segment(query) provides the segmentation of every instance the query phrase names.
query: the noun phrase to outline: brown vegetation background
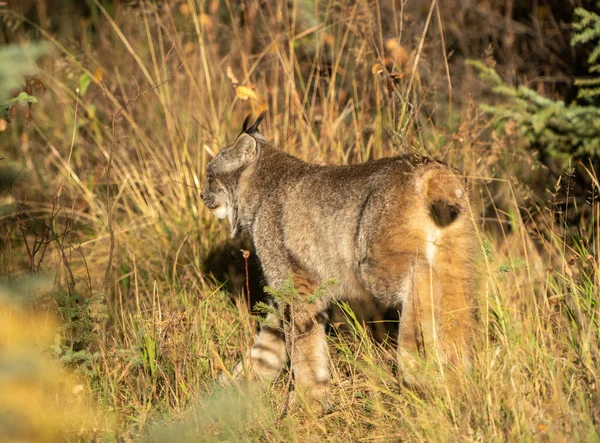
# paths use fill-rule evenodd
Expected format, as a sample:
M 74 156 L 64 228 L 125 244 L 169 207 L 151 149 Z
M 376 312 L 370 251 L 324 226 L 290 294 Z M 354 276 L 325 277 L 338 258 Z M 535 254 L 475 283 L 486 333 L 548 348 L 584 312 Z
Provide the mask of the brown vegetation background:
M 599 379 L 598 241 L 598 151 L 555 155 L 546 141 L 564 135 L 577 147 L 582 133 L 543 132 L 542 109 L 564 102 L 554 118 L 561 123 L 564 111 L 589 106 L 590 128 L 598 128 L 597 97 L 581 98 L 575 79 L 590 75 L 588 60 L 594 43 L 572 45 L 576 6 L 596 10 L 594 3 L 571 1 L 317 1 L 85 0 L 11 0 L 0 3 L 0 44 L 47 43 L 49 48 L 19 89 L 37 98 L 38 104 L 12 108 L 0 127 L 0 276 L 0 319 L 17 319 L 0 338 L 0 357 L 11 369 L 0 388 L 16 393 L 0 403 L 0 438 L 48 441 L 53 439 L 230 441 L 367 440 L 597 440 L 600 415 Z M 371 342 L 368 331 L 347 312 L 350 330 L 333 327 L 329 336 L 336 403 L 330 414 L 318 417 L 308 411 L 286 409 L 290 375 L 259 392 L 242 389 L 224 390 L 215 382 L 220 373 L 231 369 L 253 338 L 261 318 L 257 308 L 252 315 L 245 299 L 263 297 L 259 265 L 251 251 L 248 263 L 240 251 L 249 245 L 227 239 L 227 228 L 215 220 L 199 201 L 207 161 L 238 134 L 245 115 L 268 111 L 262 131 L 275 146 L 313 163 L 343 164 L 414 152 L 434 156 L 461 170 L 470 181 L 481 216 L 479 228 L 481 284 L 474 368 L 468 374 L 434 376 L 425 391 L 406 390 L 397 379 L 393 354 Z M 506 93 L 526 86 L 519 103 L 501 95 L 467 59 L 496 70 Z M 523 105 L 503 120 L 485 107 Z M 24 371 L 22 361 L 34 362 L 38 370 Z M 27 339 L 5 352 L 20 335 Z M 33 408 L 24 398 L 42 399 Z M 44 322 L 39 334 L 25 334 Z M 534 132 L 522 129 L 532 121 Z

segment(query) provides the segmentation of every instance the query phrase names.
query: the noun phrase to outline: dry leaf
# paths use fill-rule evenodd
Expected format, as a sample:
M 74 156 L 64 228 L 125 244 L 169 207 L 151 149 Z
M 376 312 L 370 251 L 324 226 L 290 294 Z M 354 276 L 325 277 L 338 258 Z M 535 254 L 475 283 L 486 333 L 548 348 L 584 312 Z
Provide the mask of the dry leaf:
M 226 74 L 227 76 L 231 81 L 234 87 L 237 86 L 237 85 L 239 82 L 237 78 L 233 72 L 231 66 L 227 66 L 226 70 Z
M 188 4 L 186 3 L 181 3 L 179 6 L 179 11 L 181 14 L 186 16 L 190 14 L 190 8 Z
M 199 22 L 202 25 L 210 29 L 212 26 L 213 22 L 211 18 L 208 14 L 203 13 L 198 16 Z
M 2 132 L 6 130 L 8 126 L 8 122 L 6 120 L 2 119 L 0 119 L 0 132 Z
M 94 73 L 94 77 L 99 83 L 103 79 L 105 72 L 104 68 L 100 67 L 97 67 Z
M 397 39 L 388 39 L 385 44 L 385 46 L 388 51 L 390 56 L 393 63 L 399 66 L 404 65 L 408 61 L 409 57 L 408 51 L 404 47 L 398 43 Z
M 258 100 L 258 95 L 250 87 L 244 86 L 239 86 L 235 88 L 236 95 L 239 99 L 243 100 L 247 100 L 250 98 L 254 100 Z
M 384 72 L 384 67 L 383 65 L 379 63 L 376 63 L 372 66 L 371 70 L 373 74 L 380 74 Z
M 402 79 L 405 75 L 405 73 L 403 72 L 392 71 L 389 75 L 395 81 Z
M 183 51 L 186 56 L 188 56 L 192 54 L 196 51 L 196 46 L 194 43 L 188 42 L 186 43 L 185 43 L 183 47 Z

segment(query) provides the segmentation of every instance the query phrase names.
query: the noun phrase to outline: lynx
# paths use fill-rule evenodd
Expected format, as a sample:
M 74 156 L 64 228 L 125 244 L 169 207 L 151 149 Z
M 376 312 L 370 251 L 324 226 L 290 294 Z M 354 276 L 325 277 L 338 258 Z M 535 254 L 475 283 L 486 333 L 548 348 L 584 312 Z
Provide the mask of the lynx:
M 253 379 L 274 380 L 290 359 L 297 395 L 301 393 L 318 402 L 327 401 L 331 377 L 325 328 L 329 303 L 336 299 L 368 307 L 376 304 L 378 311 L 397 310 L 399 314 L 397 345 L 398 364 L 405 375 L 422 357 L 461 366 L 468 361 L 468 342 L 473 324 L 474 257 L 476 236 L 470 196 L 464 180 L 453 169 L 431 158 L 409 155 L 387 158 L 349 166 L 323 166 L 310 164 L 274 148 L 257 130 L 264 113 L 251 126 L 246 118 L 241 133 L 232 145 L 220 151 L 206 167 L 207 182 L 201 194 L 204 204 L 219 218 L 228 220 L 233 238 L 244 230 L 250 235 L 269 286 L 278 289 L 291 278 L 299 296 L 286 303 L 273 301 L 279 311 L 269 315 L 250 351 L 246 372 Z M 328 296 L 309 297 L 323 281 L 333 278 L 338 282 L 328 289 Z M 233 372 L 234 378 L 245 370 L 240 363 Z

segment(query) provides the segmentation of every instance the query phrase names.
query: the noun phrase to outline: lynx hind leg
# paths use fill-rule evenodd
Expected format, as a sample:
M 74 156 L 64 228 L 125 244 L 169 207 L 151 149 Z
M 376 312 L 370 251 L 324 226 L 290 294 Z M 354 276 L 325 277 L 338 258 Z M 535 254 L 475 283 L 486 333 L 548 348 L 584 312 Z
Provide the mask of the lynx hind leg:
M 473 260 L 476 248 L 475 241 L 476 237 L 475 233 L 471 232 L 470 225 L 464 226 L 456 226 L 455 232 L 449 232 L 443 244 L 438 250 L 436 265 L 439 282 L 443 292 L 440 328 L 440 338 L 448 363 L 459 368 L 466 369 L 470 367 L 470 351 L 469 340 L 474 336 L 475 318 L 475 310 L 474 301 L 476 265 Z
M 401 367 L 404 371 L 406 381 L 410 384 L 419 384 L 411 374 L 416 375 L 422 369 L 415 359 L 418 355 L 427 364 L 433 363 L 436 367 L 466 369 L 469 365 L 468 339 L 472 332 L 474 318 L 470 298 L 471 269 L 468 262 L 455 266 L 458 253 L 452 254 L 454 258 L 444 257 L 443 265 L 435 267 L 430 263 L 426 262 L 417 263 L 411 268 L 407 277 L 406 299 L 402 306 L 398 339 L 398 351 Z
M 405 383 L 414 387 L 420 387 L 428 368 L 442 371 L 436 375 L 443 378 L 449 369 L 465 370 L 469 368 L 470 364 L 468 340 L 472 333 L 474 318 L 472 308 L 469 302 L 468 282 L 461 278 L 460 271 L 444 274 L 447 269 L 436 271 L 429 265 L 416 266 L 411 276 L 411 289 L 401 311 L 398 339 L 398 350 L 399 366 Z
M 446 357 L 441 345 L 440 328 L 442 301 L 439 280 L 432 267 L 425 262 L 416 262 L 410 266 L 402 284 L 403 288 L 400 293 L 401 303 L 401 311 L 398 335 L 398 363 L 405 382 L 410 385 L 420 386 L 419 376 L 422 372 L 422 363 L 438 363 L 443 365 L 446 361 Z
M 286 340 L 291 361 L 291 367 L 295 382 L 295 390 L 290 399 L 290 406 L 294 406 L 299 400 L 303 400 L 314 408 L 326 409 L 328 405 L 328 400 L 331 377 L 325 327 L 328 320 L 327 313 L 328 305 L 327 301 L 321 298 L 309 303 L 307 299 L 316 290 L 317 286 L 303 271 L 296 271 L 293 275 L 294 284 L 300 299 L 291 303 L 284 308 Z
M 446 346 L 443 341 L 452 337 L 442 336 L 444 317 L 444 298 L 439 272 L 424 258 L 419 258 L 417 254 L 392 251 L 385 249 L 376 251 L 386 260 L 373 260 L 363 267 L 362 272 L 363 278 L 373 292 L 382 300 L 386 300 L 390 308 L 397 308 L 399 312 L 397 347 L 398 366 L 404 381 L 408 385 L 418 387 L 426 377 L 426 367 L 440 367 L 447 362 L 447 348 L 455 345 L 450 343 Z
M 287 356 L 286 347 L 282 323 L 278 315 L 271 313 L 267 317 L 263 325 L 255 342 L 251 348 L 246 362 L 242 361 L 238 363 L 232 371 L 231 378 L 235 381 L 246 379 L 251 381 L 256 380 L 271 381 L 277 378 L 287 362 Z M 229 379 L 222 378 L 223 382 L 227 383 Z

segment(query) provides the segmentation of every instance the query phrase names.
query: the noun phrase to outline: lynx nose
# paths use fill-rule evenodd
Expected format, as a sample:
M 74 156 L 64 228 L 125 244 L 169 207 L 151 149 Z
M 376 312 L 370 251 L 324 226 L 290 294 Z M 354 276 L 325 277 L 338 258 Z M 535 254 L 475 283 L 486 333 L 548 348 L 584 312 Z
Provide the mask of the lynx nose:
M 215 205 L 214 198 L 213 194 L 212 196 L 209 190 L 205 188 L 201 192 L 201 198 L 205 205 L 210 209 Z

